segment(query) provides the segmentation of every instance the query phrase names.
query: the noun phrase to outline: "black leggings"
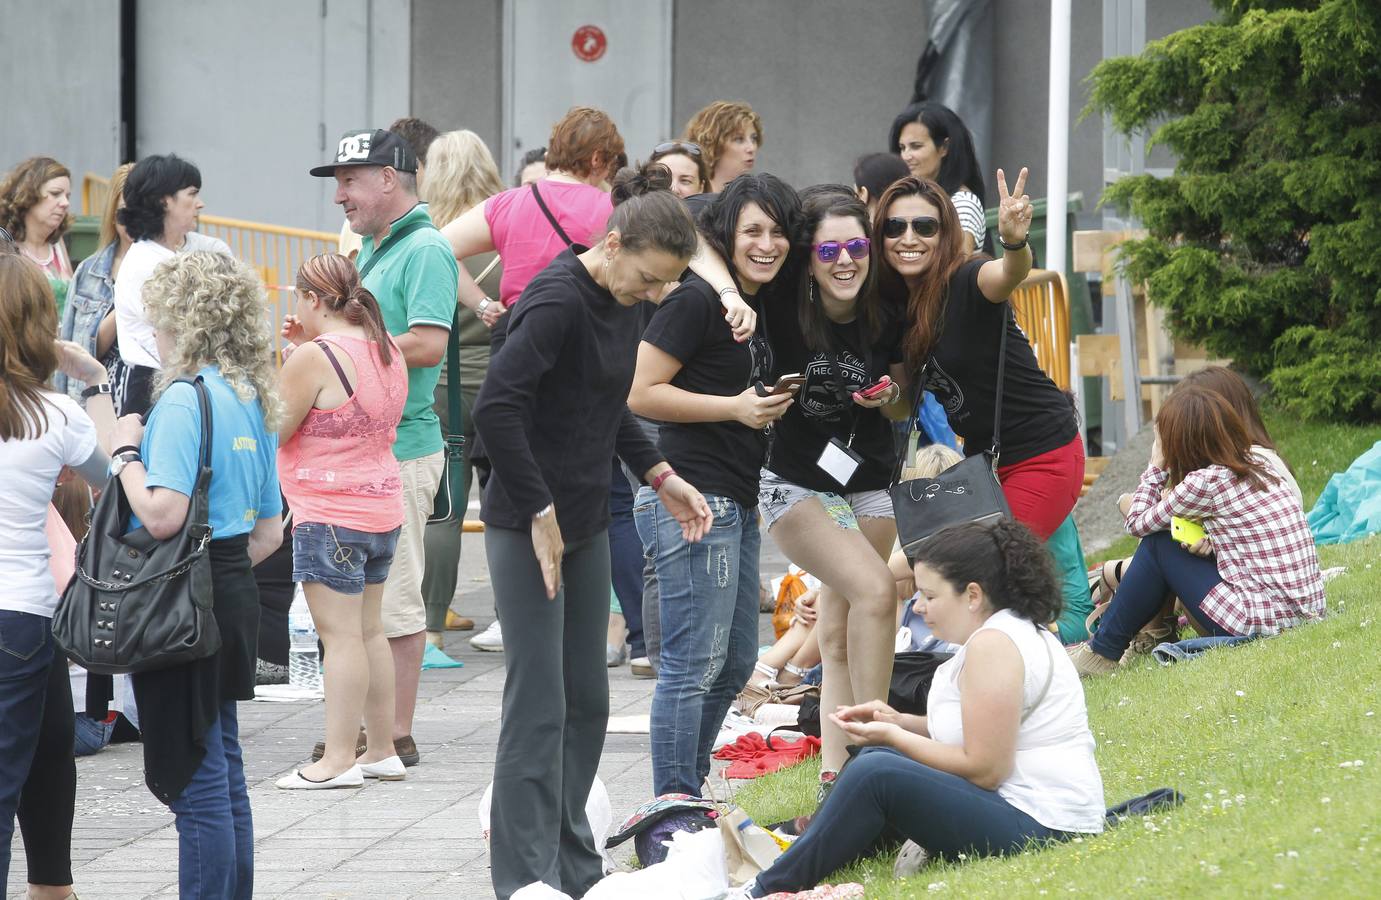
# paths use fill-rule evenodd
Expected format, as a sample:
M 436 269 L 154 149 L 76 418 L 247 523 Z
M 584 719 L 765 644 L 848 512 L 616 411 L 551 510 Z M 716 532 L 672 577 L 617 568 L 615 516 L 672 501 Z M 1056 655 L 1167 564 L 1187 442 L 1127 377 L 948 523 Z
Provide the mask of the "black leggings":
M 64 886 L 72 885 L 71 844 L 75 802 L 74 711 L 66 656 L 56 649 L 49 669 L 43 715 L 33 762 L 21 794 L 17 815 L 26 854 L 28 884 Z

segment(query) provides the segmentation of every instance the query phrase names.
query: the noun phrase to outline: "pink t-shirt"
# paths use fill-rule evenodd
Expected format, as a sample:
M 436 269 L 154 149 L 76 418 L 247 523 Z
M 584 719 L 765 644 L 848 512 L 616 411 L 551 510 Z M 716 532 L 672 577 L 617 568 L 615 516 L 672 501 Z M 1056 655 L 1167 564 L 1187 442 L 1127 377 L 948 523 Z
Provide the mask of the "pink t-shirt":
M 485 201 L 485 215 L 495 247 L 503 262 L 499 299 L 506 308 L 514 303 L 530 281 L 567 246 L 539 207 L 530 185 L 504 191 Z M 544 202 L 573 242 L 589 246 L 601 239 L 613 207 L 610 196 L 599 188 L 581 183 L 556 182 L 544 179 L 537 183 Z
M 279 448 L 277 462 L 281 488 L 296 522 L 334 525 L 371 533 L 385 533 L 403 524 L 404 510 L 398 461 L 391 450 L 408 392 L 407 370 L 401 354 L 395 348 L 390 365 L 384 365 L 375 342 L 352 336 L 325 333 L 315 340 L 329 344 L 337 359 L 346 354 L 354 364 L 353 396 L 334 409 L 311 409 L 291 438 Z

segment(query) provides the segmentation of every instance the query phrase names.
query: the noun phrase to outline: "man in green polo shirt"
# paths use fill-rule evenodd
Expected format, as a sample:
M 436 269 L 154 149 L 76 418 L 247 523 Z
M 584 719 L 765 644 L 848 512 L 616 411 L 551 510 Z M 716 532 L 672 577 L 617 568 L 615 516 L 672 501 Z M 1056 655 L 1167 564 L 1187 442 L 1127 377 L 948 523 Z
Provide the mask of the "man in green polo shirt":
M 394 746 L 405 765 L 415 765 L 419 758 L 411 733 L 425 639 L 425 609 L 422 592 L 425 528 L 443 472 L 443 443 L 439 420 L 433 408 L 433 397 L 456 308 L 458 269 L 449 243 L 432 224 L 425 205 L 417 198 L 416 159 L 405 140 L 388 130 L 353 130 L 341 138 L 334 160 L 310 171 L 313 176 L 336 178 L 335 202 L 342 206 L 350 229 L 362 237 L 363 246 L 356 260 L 366 288 L 377 298 L 387 327 L 409 369 L 409 391 L 393 450 L 400 464 L 406 514 L 383 596 L 383 623 L 393 657 L 395 676 Z

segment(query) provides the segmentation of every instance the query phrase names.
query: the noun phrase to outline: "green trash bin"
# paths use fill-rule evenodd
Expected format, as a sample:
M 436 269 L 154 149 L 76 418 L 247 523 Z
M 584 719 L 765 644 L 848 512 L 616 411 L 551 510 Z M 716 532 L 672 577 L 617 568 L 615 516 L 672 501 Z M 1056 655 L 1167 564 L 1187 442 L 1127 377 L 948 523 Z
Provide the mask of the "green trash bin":
M 69 255 L 74 266 L 99 250 L 101 216 L 84 215 L 78 217 L 66 236 Z

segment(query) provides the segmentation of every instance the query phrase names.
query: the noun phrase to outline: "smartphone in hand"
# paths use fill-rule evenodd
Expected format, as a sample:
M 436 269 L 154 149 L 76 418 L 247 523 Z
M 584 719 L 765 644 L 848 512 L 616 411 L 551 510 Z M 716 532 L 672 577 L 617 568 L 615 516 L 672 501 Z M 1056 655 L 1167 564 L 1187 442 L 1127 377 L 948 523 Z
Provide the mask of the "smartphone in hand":
M 794 393 L 803 385 L 806 379 L 804 375 L 797 372 L 780 377 L 770 389 L 766 388 L 761 382 L 756 383 L 755 389 L 759 396 L 765 397 L 770 396 L 777 396 L 790 392 Z
M 873 399 L 887 391 L 892 386 L 892 382 L 889 376 L 883 375 L 878 382 L 862 389 L 856 393 L 867 399 Z

